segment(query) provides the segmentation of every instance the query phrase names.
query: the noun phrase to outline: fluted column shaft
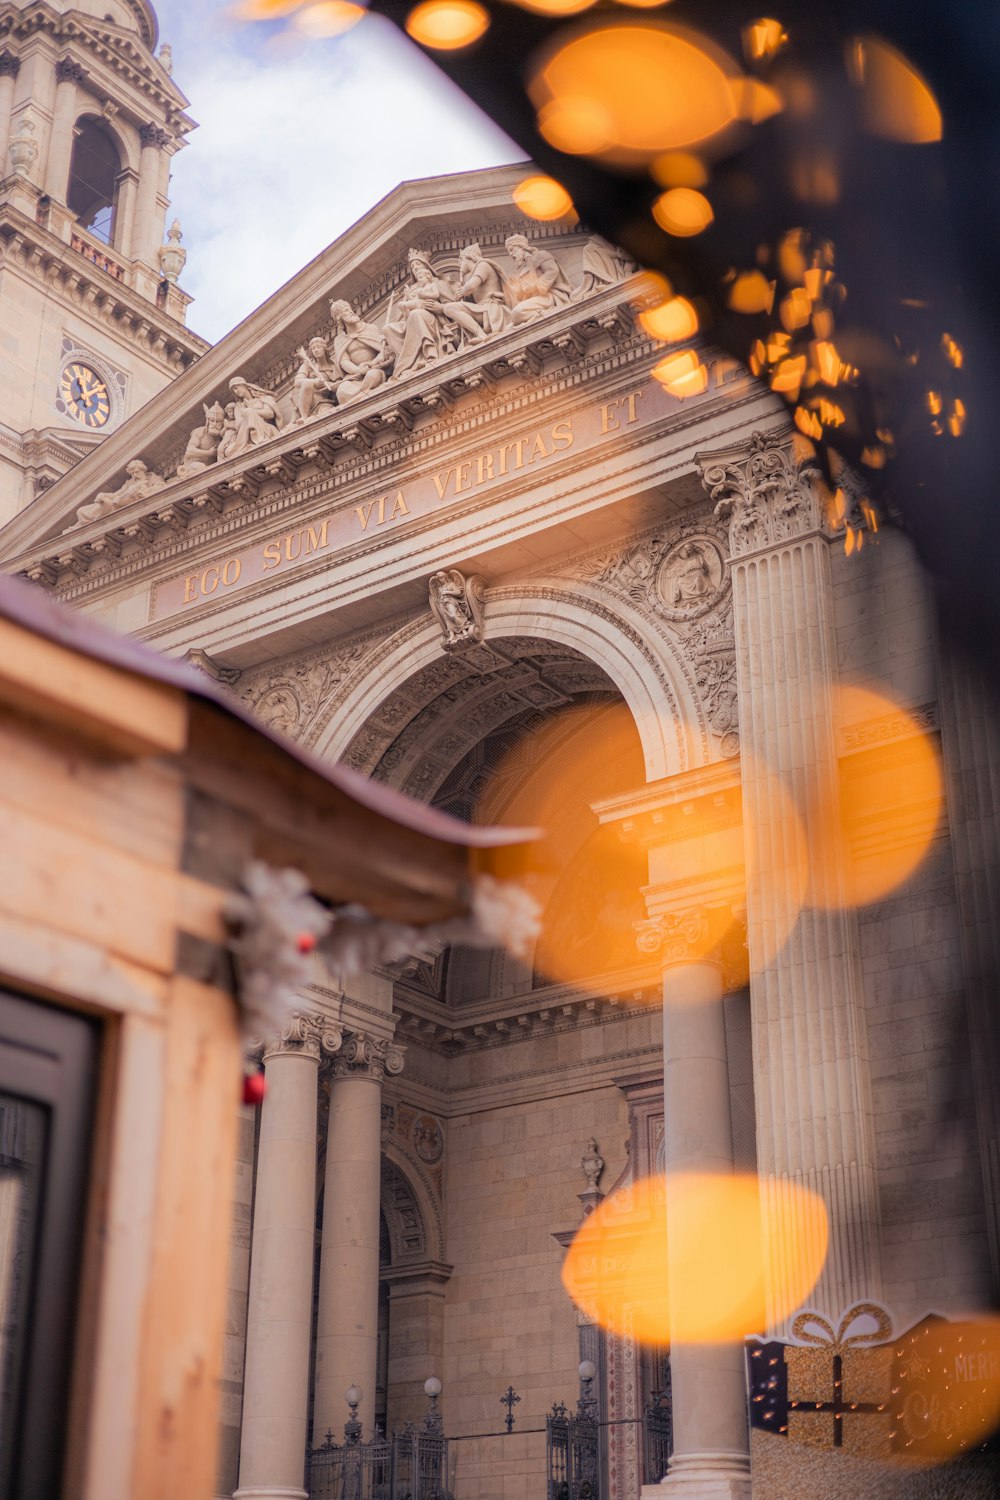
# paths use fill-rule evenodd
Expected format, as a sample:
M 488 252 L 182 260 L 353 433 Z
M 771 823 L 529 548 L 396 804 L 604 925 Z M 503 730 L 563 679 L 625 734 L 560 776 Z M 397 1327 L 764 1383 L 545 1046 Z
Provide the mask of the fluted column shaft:
M 682 952 L 663 969 L 664 1136 L 667 1213 L 667 1268 L 671 1315 L 671 1378 L 674 1444 L 666 1479 L 642 1492 L 648 1496 L 665 1491 L 694 1500 L 750 1500 L 750 1473 L 744 1356 L 741 1344 L 693 1344 L 676 1338 L 675 1317 L 683 1323 L 689 1272 L 681 1237 L 669 1232 L 674 1208 L 673 1180 L 681 1174 L 730 1174 L 734 1171 L 728 1065 L 723 1005 L 724 985 L 721 963 L 703 956 L 708 943 L 696 940 L 690 956 Z M 646 950 L 652 949 L 651 933 L 659 924 L 654 920 L 644 924 Z M 705 918 L 685 918 L 693 928 L 709 930 Z
M 814 477 L 787 444 L 755 435 L 750 451 L 701 456 L 704 482 L 729 520 L 742 760 L 743 814 L 747 840 L 759 856 L 747 893 L 758 1161 L 764 1192 L 785 1177 L 822 1195 L 830 1218 L 830 1244 L 823 1275 L 809 1302 L 834 1317 L 856 1301 L 881 1294 L 869 1072 L 862 1012 L 856 918 L 846 905 L 833 704 L 836 677 L 829 554 Z M 809 891 L 799 914 L 794 873 L 808 853 Z M 779 1270 L 776 1262 L 768 1282 L 773 1289 Z M 787 1326 L 771 1315 L 773 1331 Z
M 378 1320 L 379 1234 L 381 1166 L 381 1084 L 385 1072 L 398 1073 L 402 1067 L 402 1052 L 385 1041 L 355 1033 L 347 1038 L 333 1063 L 326 1159 L 314 1394 L 314 1436 L 320 1442 L 329 1428 L 339 1442 L 348 1413 L 344 1393 L 353 1384 L 363 1392 L 359 1415 L 366 1436 L 371 1435 L 375 1397 Z
M 69 59 L 62 59 L 56 65 L 56 85 L 52 124 L 49 140 L 43 190 L 52 198 L 64 205 L 67 200 L 70 166 L 75 139 L 73 130 L 77 109 L 77 90 L 84 77 L 82 66 Z
M 307 1500 L 303 1486 L 306 1443 L 316 1199 L 316 1144 L 318 1077 L 322 1032 L 315 1022 L 298 1016 L 286 1027 L 281 1040 L 265 1051 L 266 1094 L 262 1108 L 254 1201 L 238 1500 Z
M 996 1004 L 1000 983 L 1000 933 L 996 916 L 1000 908 L 1000 709 L 995 692 L 980 664 L 945 646 L 938 666 L 945 770 L 948 778 L 949 823 L 955 866 L 971 1056 L 971 1065 L 982 1168 L 994 1298 L 1000 1297 L 1000 1089 L 1000 1013 Z

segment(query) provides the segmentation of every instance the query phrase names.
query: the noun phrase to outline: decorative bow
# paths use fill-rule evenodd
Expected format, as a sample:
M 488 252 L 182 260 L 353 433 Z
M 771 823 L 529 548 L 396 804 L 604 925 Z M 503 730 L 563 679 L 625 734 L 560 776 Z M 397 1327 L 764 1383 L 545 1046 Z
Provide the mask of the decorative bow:
M 862 1302 L 855 1305 L 843 1314 L 836 1332 L 830 1322 L 816 1311 L 807 1311 L 798 1315 L 793 1323 L 792 1336 L 806 1343 L 831 1348 L 835 1354 L 851 1346 L 873 1344 L 890 1339 L 892 1332 L 892 1324 L 888 1313 L 876 1303 Z M 865 1316 L 872 1318 L 878 1325 L 873 1331 L 847 1332 L 857 1320 Z M 818 1325 L 822 1330 L 822 1334 L 806 1331 L 809 1323 Z

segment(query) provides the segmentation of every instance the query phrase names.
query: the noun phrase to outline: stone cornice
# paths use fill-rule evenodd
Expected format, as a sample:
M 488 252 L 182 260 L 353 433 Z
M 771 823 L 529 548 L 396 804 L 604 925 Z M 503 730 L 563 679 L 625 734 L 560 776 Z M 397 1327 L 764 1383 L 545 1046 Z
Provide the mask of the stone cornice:
M 551 986 L 479 1005 L 453 1010 L 434 1001 L 397 991 L 393 1006 L 399 1017 L 398 1035 L 426 1050 L 448 1057 L 621 1020 L 647 1011 L 659 1001 L 661 968 L 642 966 L 626 973 L 610 975 L 601 980 L 602 992 L 587 993 L 574 986 Z
M 16 41 L 23 46 L 36 36 L 45 35 L 57 46 L 72 42 L 106 68 L 110 68 L 120 80 L 134 91 L 134 124 L 140 124 L 144 101 L 166 116 L 175 135 L 180 138 L 196 127 L 196 122 L 185 113 L 189 101 L 162 66 L 151 54 L 156 42 L 155 30 L 149 26 L 150 11 L 137 0 L 124 0 L 136 16 L 140 29 L 138 36 L 110 22 L 78 12 L 62 15 L 41 0 L 27 6 L 0 5 L 0 41 Z
M 0 206 L 0 262 L 45 284 L 47 297 L 63 300 L 68 310 L 89 315 L 130 339 L 143 354 L 174 374 L 185 368 L 210 347 L 207 342 L 164 313 L 156 305 L 71 248 L 66 243 L 10 205 Z
M 631 333 L 612 344 L 560 353 L 561 366 L 529 378 L 505 365 L 507 337 L 479 354 L 479 364 L 468 355 L 435 374 L 434 394 L 446 385 L 469 398 L 453 413 L 450 401 L 427 405 L 426 370 L 422 392 L 417 378 L 377 392 L 343 412 L 282 434 L 265 448 L 176 482 L 109 517 L 50 539 L 47 544 L 11 560 L 7 566 L 52 582 L 66 572 L 58 560 L 71 548 L 77 560 L 71 575 L 62 577 L 61 594 L 68 600 L 79 599 L 151 570 L 173 572 L 220 547 L 245 546 L 276 532 L 285 512 L 302 528 L 332 503 L 347 506 L 378 488 L 390 489 L 403 465 L 411 479 L 430 460 L 435 468 L 448 461 L 451 446 L 458 450 L 506 417 L 509 425 L 530 423 L 544 409 L 546 422 L 578 408 L 584 387 L 593 387 L 593 401 L 612 377 L 616 396 L 645 382 L 655 352 L 646 339 Z M 723 399 L 721 395 L 669 415 L 671 432 L 704 420 Z M 567 480 L 593 463 L 598 455 L 585 450 L 560 459 L 560 476 Z M 650 428 L 617 434 L 609 443 L 621 456 L 648 441 Z M 447 512 L 453 524 L 481 507 L 483 498 L 472 492 L 466 500 L 451 499 Z M 364 555 L 391 543 L 392 537 L 372 532 L 350 545 L 350 555 Z M 106 552 L 108 537 L 122 556 L 85 579 L 95 553 Z M 535 488 L 536 476 L 527 471 L 510 479 L 505 495 L 512 497 Z M 405 523 L 411 536 L 439 524 L 434 516 Z M 300 567 L 297 578 L 329 570 L 329 558 L 319 555 L 312 569 Z M 534 335 L 538 343 L 551 341 L 552 329 L 539 325 Z M 393 424 L 391 418 L 402 409 L 410 412 L 412 424 Z

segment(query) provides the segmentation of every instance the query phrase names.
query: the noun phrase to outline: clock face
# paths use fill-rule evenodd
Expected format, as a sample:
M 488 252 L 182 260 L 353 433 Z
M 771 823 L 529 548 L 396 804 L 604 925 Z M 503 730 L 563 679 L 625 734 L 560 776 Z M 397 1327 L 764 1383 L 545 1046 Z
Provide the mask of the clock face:
M 64 367 L 60 382 L 60 393 L 68 414 L 83 425 L 93 428 L 103 427 L 110 418 L 110 396 L 105 381 L 86 363 L 74 361 Z

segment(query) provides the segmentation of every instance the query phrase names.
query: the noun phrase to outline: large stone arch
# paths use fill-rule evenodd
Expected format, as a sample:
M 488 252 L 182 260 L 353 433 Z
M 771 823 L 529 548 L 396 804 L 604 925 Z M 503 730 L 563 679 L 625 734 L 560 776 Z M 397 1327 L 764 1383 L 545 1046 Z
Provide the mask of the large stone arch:
M 381 1167 L 381 1203 L 391 1243 L 391 1264 L 393 1268 L 428 1262 L 443 1264 L 445 1257 L 444 1225 L 439 1203 L 429 1180 L 417 1164 L 396 1145 L 390 1142 L 383 1147 Z
M 599 667 L 622 696 L 635 721 L 643 748 L 647 780 L 654 781 L 704 764 L 710 759 L 710 737 L 705 714 L 687 665 L 638 609 L 621 600 L 612 600 L 592 585 L 557 578 L 537 580 L 528 585 L 495 588 L 486 594 L 484 640 L 517 637 L 555 642 L 580 653 Z M 310 737 L 315 750 L 323 759 L 341 759 L 353 740 L 386 700 L 412 676 L 444 657 L 439 626 L 430 614 L 407 624 L 365 656 L 327 705 L 322 721 Z

